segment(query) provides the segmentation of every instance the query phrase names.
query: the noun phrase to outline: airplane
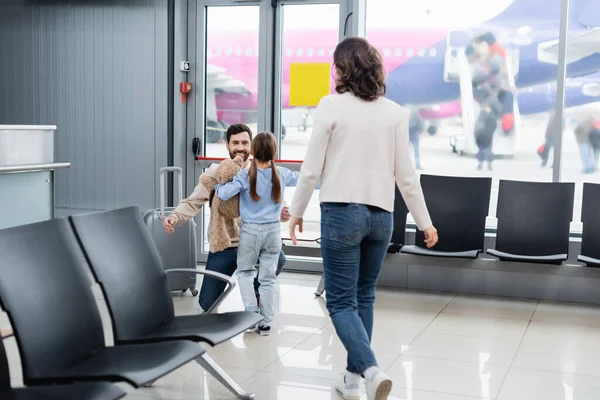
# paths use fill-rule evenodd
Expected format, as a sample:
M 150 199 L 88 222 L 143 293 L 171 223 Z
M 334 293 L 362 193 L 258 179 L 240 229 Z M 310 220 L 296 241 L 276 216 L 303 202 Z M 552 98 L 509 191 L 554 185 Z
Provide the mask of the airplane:
M 506 62 L 511 71 L 514 86 L 518 89 L 530 87 L 556 81 L 557 69 L 555 62 L 560 21 L 560 0 L 515 0 L 495 17 L 465 29 L 439 28 L 375 28 L 367 30 L 367 39 L 376 45 L 382 54 L 387 76 L 387 97 L 399 104 L 417 106 L 424 112 L 443 117 L 445 113 L 456 115 L 447 104 L 461 98 L 460 74 L 457 70 L 457 61 L 473 38 L 491 31 L 507 55 Z M 220 84 L 214 84 L 214 99 L 207 95 L 207 126 L 215 129 L 208 141 L 218 140 L 227 124 L 256 121 L 258 78 L 258 37 L 255 31 L 239 32 L 208 33 L 207 44 L 207 64 L 220 70 L 216 75 Z M 600 70 L 600 28 L 600 3 L 596 0 L 571 0 L 569 35 L 570 45 L 567 77 L 574 78 L 589 75 Z M 333 51 L 338 42 L 338 31 L 331 29 L 316 29 L 311 31 L 285 30 L 282 46 L 282 109 L 289 109 L 289 72 L 291 63 L 308 62 L 332 62 Z M 545 101 L 540 97 L 530 96 L 530 101 Z M 332 78 L 331 92 L 335 92 L 335 84 Z
M 556 82 L 550 82 L 519 89 L 517 93 L 517 100 L 520 115 L 531 115 L 550 112 L 556 105 L 557 87 Z M 565 90 L 565 108 L 568 109 L 592 103 L 600 102 L 600 72 L 574 78 L 567 79 Z M 434 120 L 460 117 L 462 113 L 461 101 L 453 101 L 425 109 L 421 109 L 419 113 L 422 118 L 428 120 Z

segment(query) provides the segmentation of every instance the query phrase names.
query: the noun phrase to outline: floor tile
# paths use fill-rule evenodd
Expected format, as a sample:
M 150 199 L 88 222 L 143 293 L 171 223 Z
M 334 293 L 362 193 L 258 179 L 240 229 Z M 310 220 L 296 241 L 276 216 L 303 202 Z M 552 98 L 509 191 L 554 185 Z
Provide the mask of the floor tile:
M 335 389 L 336 380 L 322 378 L 301 376 L 288 374 L 281 374 L 274 371 L 266 371 L 256 374 L 246 385 L 248 391 L 255 393 L 257 400 L 289 400 L 296 399 L 319 400 L 343 400 Z M 220 398 L 223 400 L 235 400 L 236 398 L 229 394 Z
M 448 305 L 455 296 L 454 294 L 442 293 L 432 293 L 416 291 L 395 290 L 386 288 L 378 290 L 376 297 L 376 310 L 397 310 L 399 309 L 417 311 L 425 311 L 438 313 Z
M 488 317 L 507 318 L 511 318 L 528 321 L 532 318 L 538 302 L 534 300 L 525 300 L 496 297 L 490 297 L 466 295 L 460 295 L 456 296 L 448 305 L 444 310 L 444 313 L 464 314 Z
M 403 354 L 409 356 L 433 358 L 477 363 L 485 356 L 488 360 L 488 364 L 493 365 L 501 365 L 510 366 L 516 354 L 520 341 L 516 340 L 494 339 L 483 338 L 425 332 L 417 337 L 414 341 Z
M 523 336 L 528 326 L 529 322 L 524 320 L 467 315 L 460 314 L 442 313 L 427 327 L 427 332 L 441 333 L 495 339 L 520 340 Z
M 598 400 L 600 391 L 600 377 L 553 372 L 525 370 L 513 367 L 509 372 L 502 387 L 497 400 Z
M 600 327 L 588 327 L 580 325 L 569 325 L 562 323 L 547 323 L 533 320 L 529 325 L 523 339 L 523 343 L 551 343 L 558 344 L 579 346 L 600 347 Z
M 530 341 L 522 343 L 518 351 L 513 366 L 522 368 L 569 373 L 592 375 L 600 377 L 600 347 L 574 346 L 561 344 L 543 343 L 544 342 L 536 343 Z
M 467 396 L 489 400 L 494 399 L 499 391 L 503 380 L 508 370 L 508 366 L 499 366 L 489 365 L 489 356 L 482 354 L 478 363 L 469 363 L 458 361 L 442 360 L 418 357 L 402 356 L 387 369 L 388 374 L 397 388 L 402 388 Z
M 337 379 L 341 373 L 345 371 L 347 364 L 347 353 L 345 349 L 334 346 L 316 344 L 316 345 L 302 343 L 284 354 L 266 368 L 266 371 L 275 372 L 279 374 L 292 375 L 296 375 L 319 378 L 332 379 Z M 397 359 L 398 355 L 393 353 L 383 353 L 381 354 L 376 354 L 377 360 L 381 368 L 384 369 L 388 367 Z
M 600 308 L 596 305 L 589 305 L 572 303 L 540 302 L 533 317 L 533 322 L 542 322 L 554 324 L 574 325 L 578 325 L 596 327 L 600 327 Z

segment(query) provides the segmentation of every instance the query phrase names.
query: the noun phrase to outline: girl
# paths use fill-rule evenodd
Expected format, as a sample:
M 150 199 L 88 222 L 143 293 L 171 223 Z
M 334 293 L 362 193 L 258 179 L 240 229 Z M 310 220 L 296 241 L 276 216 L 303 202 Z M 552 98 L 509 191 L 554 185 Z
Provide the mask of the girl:
M 227 200 L 240 193 L 239 205 L 242 224 L 240 229 L 237 262 L 237 276 L 244 306 L 246 310 L 260 313 L 265 319 L 258 326 L 259 333 L 264 336 L 269 335 L 275 312 L 276 290 L 276 273 L 278 260 L 282 245 L 280 230 L 280 218 L 284 189 L 289 186 L 296 186 L 298 173 L 283 167 L 277 167 L 274 162 L 277 151 L 277 143 L 274 135 L 269 132 L 258 134 L 253 140 L 251 146 L 252 161 L 249 170 L 241 170 L 230 183 L 215 186 L 216 195 L 223 200 Z M 253 274 L 257 259 L 259 263 L 259 279 L 260 310 L 258 306 L 253 283 Z

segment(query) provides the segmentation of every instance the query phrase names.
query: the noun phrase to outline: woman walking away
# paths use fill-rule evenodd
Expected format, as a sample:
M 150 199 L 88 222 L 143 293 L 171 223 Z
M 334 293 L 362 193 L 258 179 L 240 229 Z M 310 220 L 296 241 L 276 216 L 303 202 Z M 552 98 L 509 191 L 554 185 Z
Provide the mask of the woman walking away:
M 327 307 L 338 335 L 348 353 L 347 369 L 336 388 L 345 399 L 360 399 L 363 390 L 362 381 L 364 376 L 368 400 L 386 400 L 392 388 L 392 381 L 379 367 L 371 346 L 374 312 L 375 288 L 393 230 L 394 192 L 397 185 L 419 229 L 424 231 L 426 246 L 431 247 L 437 243 L 437 233 L 431 222 L 417 175 L 411 159 L 409 140 L 409 126 L 410 112 L 385 97 L 385 76 L 381 54 L 363 38 L 348 38 L 339 44 L 333 54 L 336 73 L 336 94 L 325 96 L 316 109 L 313 129 L 290 210 L 290 238 L 296 243 L 296 227 L 302 232 L 302 218 L 317 182 L 321 179 L 321 239 Z
M 299 174 L 283 167 L 277 167 L 274 162 L 277 151 L 277 143 L 273 133 L 259 133 L 252 141 L 251 150 L 253 157 L 249 170 L 242 170 L 227 184 L 215 186 L 216 195 L 223 200 L 227 200 L 240 193 L 239 207 L 242 224 L 240 229 L 237 259 L 237 276 L 244 306 L 247 311 L 259 312 L 264 318 L 257 328 L 261 336 L 268 336 L 274 318 L 276 302 L 276 272 L 282 245 L 280 230 L 280 217 L 285 187 L 296 185 Z M 259 261 L 259 279 L 260 310 L 258 306 L 253 283 L 255 266 Z

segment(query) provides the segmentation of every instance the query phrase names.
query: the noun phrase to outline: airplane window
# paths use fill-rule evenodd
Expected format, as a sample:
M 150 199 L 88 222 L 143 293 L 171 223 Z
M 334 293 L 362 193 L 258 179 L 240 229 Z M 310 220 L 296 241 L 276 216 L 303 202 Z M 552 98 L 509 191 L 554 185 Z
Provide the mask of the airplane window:
M 240 56 L 242 55 L 242 50 L 241 48 L 237 48 L 235 54 L 235 55 L 239 57 Z
M 222 53 L 222 49 L 221 48 L 217 48 L 215 52 L 215 56 L 217 57 L 221 56 Z
M 307 52 L 307 54 L 310 58 L 311 57 L 314 55 L 314 49 L 310 48 L 309 48 Z
M 300 57 L 304 55 L 304 49 L 300 48 L 299 49 L 298 48 L 296 52 L 297 56 L 299 56 Z
M 385 48 L 384 51 L 384 55 L 385 57 L 389 57 L 391 54 L 391 50 L 389 48 Z
M 425 50 L 423 49 L 419 49 L 418 54 L 420 57 L 424 57 L 425 55 Z
M 409 48 L 408 50 L 407 48 L 406 55 L 409 57 L 413 56 L 414 53 L 412 48 Z
M 323 49 L 319 49 L 318 52 L 318 56 L 323 57 L 325 54 L 325 50 Z
M 232 50 L 231 48 L 227 48 L 225 51 L 225 55 L 228 56 L 230 56 L 232 54 Z
M 429 51 L 430 58 L 431 57 L 436 57 L 437 53 L 437 49 L 433 48 L 432 47 Z
M 252 56 L 252 50 L 251 48 L 247 48 L 245 54 L 248 57 Z
M 401 48 L 397 48 L 394 53 L 396 57 L 398 57 L 402 56 L 403 52 Z
M 332 56 L 334 55 L 335 48 L 334 50 L 333 48 L 329 50 L 329 55 Z
M 289 57 L 293 56 L 294 50 L 292 48 L 288 48 L 286 52 L 288 57 Z

